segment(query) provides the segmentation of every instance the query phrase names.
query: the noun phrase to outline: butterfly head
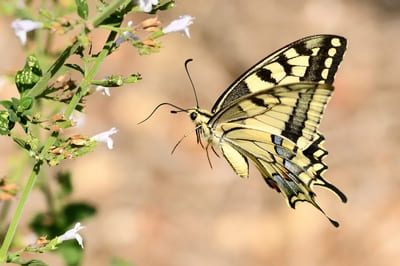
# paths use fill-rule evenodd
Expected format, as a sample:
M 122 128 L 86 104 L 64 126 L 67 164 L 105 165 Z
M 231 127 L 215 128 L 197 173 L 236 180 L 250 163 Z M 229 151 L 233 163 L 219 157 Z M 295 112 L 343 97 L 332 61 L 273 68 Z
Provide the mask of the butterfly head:
M 187 112 L 192 122 L 197 126 L 204 125 L 202 124 L 207 124 L 212 115 L 210 112 L 197 108 L 191 108 L 193 109 L 188 109 Z
M 212 115 L 211 113 L 205 110 L 203 110 L 199 108 L 192 108 L 187 110 L 187 113 L 192 122 L 195 124 L 195 128 L 197 137 L 197 142 L 201 144 L 201 136 L 205 137 L 207 140 L 209 136 L 209 129 L 207 124 L 210 119 Z

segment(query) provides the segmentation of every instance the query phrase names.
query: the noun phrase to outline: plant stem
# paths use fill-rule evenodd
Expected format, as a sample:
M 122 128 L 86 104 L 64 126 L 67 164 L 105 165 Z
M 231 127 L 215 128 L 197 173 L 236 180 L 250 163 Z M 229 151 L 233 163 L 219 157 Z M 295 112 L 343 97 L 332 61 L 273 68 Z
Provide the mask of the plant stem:
M 132 1 L 131 0 L 127 1 L 128 0 L 117 0 L 113 2 L 103 10 L 103 12 L 94 18 L 93 18 L 91 22 L 94 27 L 97 27 L 117 9 L 124 3 L 128 3 Z
M 15 233 L 17 228 L 18 223 L 22 214 L 22 212 L 28 197 L 34 185 L 40 169 L 42 162 L 37 162 L 34 166 L 31 174 L 21 196 L 20 200 L 18 204 L 6 235 L 0 250 L 0 263 L 6 262 L 8 250 L 12 242 Z

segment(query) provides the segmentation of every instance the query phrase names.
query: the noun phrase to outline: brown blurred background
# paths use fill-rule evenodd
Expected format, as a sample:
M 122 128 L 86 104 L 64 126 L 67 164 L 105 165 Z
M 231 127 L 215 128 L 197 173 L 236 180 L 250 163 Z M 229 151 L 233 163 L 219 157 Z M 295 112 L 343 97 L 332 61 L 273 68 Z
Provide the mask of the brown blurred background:
M 98 215 L 84 223 L 85 265 L 108 265 L 110 257 L 114 255 L 141 265 L 237 266 L 242 265 L 397 265 L 400 248 L 400 152 L 400 122 L 399 118 L 400 80 L 400 2 L 396 0 L 377 1 L 319 1 L 315 0 L 295 1 L 284 0 L 256 1 L 178 1 L 173 9 L 158 16 L 165 25 L 182 14 L 189 14 L 197 18 L 190 28 L 191 39 L 175 34 L 164 36 L 161 53 L 139 57 L 134 49 L 125 44 L 101 68 L 98 79 L 112 73 L 142 73 L 144 79 L 136 84 L 112 90 L 111 98 L 97 94 L 87 104 L 84 125 L 78 130 L 90 136 L 115 126 L 120 131 L 114 138 L 116 147 L 110 152 L 103 144 L 94 152 L 82 158 L 69 161 L 57 169 L 72 168 L 76 190 L 74 199 L 88 201 L 98 206 Z M 290 209 L 279 194 L 268 188 L 255 168 L 251 168 L 251 177 L 246 181 L 235 175 L 227 162 L 212 155 L 213 169 L 209 167 L 205 152 L 196 142 L 193 135 L 184 140 L 172 157 L 169 153 L 175 144 L 193 125 L 184 114 L 171 115 L 166 107 L 144 124 L 137 125 L 157 104 L 167 101 L 186 108 L 196 105 L 183 65 L 186 58 L 194 58 L 190 68 L 202 108 L 210 109 L 216 99 L 235 78 L 260 59 L 279 48 L 302 37 L 320 33 L 343 34 L 348 40 L 348 50 L 334 82 L 336 89 L 320 127 L 327 140 L 324 146 L 329 150 L 327 179 L 344 191 L 349 203 L 343 204 L 331 193 L 318 189 L 317 200 L 329 215 L 341 223 L 337 230 L 310 204 L 299 203 L 296 210 Z M 24 62 L 23 49 L 9 27 L 12 19 L 3 17 L 0 21 L 2 36 L 0 40 L 0 73 L 20 68 Z M 6 174 L 8 157 L 18 154 L 7 138 L 1 138 L 0 175 Z M 24 214 L 24 220 L 45 206 L 42 194 L 34 192 Z M 39 256 L 55 266 L 62 262 L 54 255 Z M 100 45 L 105 36 L 100 32 L 93 37 Z M 2 88 L 0 92 L 2 98 L 14 93 Z M 130 17 L 136 24 L 148 15 Z M 20 228 L 28 235 L 28 228 Z

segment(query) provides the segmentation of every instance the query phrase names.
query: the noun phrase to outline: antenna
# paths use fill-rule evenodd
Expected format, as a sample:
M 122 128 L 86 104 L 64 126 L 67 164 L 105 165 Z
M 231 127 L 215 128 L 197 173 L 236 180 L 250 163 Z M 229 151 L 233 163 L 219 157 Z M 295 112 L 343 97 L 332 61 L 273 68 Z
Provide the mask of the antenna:
M 173 107 L 179 110 L 172 110 L 169 112 L 174 113 L 182 112 L 186 112 L 188 111 L 184 109 L 173 104 L 166 102 L 165 102 L 156 106 L 150 114 L 145 119 L 138 123 L 139 124 L 140 124 L 148 120 L 161 106 L 166 105 Z
M 190 58 L 191 59 L 187 59 L 184 64 L 186 72 L 190 81 L 191 85 L 193 89 L 194 94 L 196 102 L 196 107 L 199 108 L 199 106 L 197 94 L 192 80 L 190 74 L 188 70 L 188 63 L 194 60 Z

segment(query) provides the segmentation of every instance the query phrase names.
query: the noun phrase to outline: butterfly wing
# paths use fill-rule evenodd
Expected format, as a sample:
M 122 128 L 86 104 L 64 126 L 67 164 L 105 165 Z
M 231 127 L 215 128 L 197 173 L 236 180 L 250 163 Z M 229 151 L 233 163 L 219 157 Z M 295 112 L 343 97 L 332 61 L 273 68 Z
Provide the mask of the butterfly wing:
M 213 114 L 217 112 L 226 106 L 231 102 L 245 95 L 270 88 L 274 86 L 304 81 L 332 84 L 337 70 L 345 52 L 347 43 L 346 39 L 340 36 L 332 35 L 316 35 L 303 38 L 284 47 L 263 59 L 243 74 L 235 81 L 228 88 L 217 100 L 212 109 Z
M 327 152 L 322 147 L 323 137 L 317 130 L 326 105 L 333 90 L 332 86 L 328 84 L 308 83 L 296 83 L 282 86 L 278 86 L 244 96 L 231 103 L 211 118 L 208 124 L 213 130 L 215 137 L 219 139 L 218 144 L 224 156 L 238 175 L 242 177 L 248 177 L 248 158 L 254 163 L 267 183 L 276 190 L 282 193 L 289 205 L 294 208 L 297 201 L 307 201 L 325 214 L 316 202 L 313 187 L 315 185 L 321 186 L 333 192 L 345 202 L 346 198 L 342 192 L 324 179 L 322 175 L 326 168 L 323 159 Z M 335 226 L 339 225 L 328 217 Z

